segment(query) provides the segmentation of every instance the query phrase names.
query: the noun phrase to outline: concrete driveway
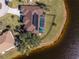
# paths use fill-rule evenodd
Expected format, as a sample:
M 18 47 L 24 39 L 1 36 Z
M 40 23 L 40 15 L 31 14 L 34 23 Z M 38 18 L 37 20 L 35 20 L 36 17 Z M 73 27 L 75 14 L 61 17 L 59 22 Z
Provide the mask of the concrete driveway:
M 1 5 L 2 3 L 2 8 L 0 10 L 0 17 L 4 16 L 8 11 L 8 6 L 6 6 L 5 1 L 6 0 L 0 0 Z
M 12 8 L 8 7 L 8 12 L 6 13 L 10 13 L 14 15 L 20 16 L 20 10 L 19 12 L 18 8 Z
M 8 13 L 10 13 L 14 15 L 20 16 L 20 14 L 18 8 L 12 8 L 8 7 L 5 3 L 5 0 L 0 0 L 1 5 L 2 3 L 2 8 L 0 10 L 0 17 L 1 17 L 7 14 Z

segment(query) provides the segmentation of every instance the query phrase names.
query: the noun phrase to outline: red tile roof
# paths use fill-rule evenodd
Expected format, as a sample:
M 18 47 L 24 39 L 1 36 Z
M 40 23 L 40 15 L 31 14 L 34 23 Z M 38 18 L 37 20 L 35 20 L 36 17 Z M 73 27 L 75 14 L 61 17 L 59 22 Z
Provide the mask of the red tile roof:
M 38 15 L 42 15 L 43 13 L 43 9 L 42 9 L 39 7 L 35 5 L 36 6 L 31 5 L 33 6 L 29 5 L 22 5 L 21 7 L 21 11 L 24 13 L 22 13 L 24 16 L 23 21 L 25 25 L 24 29 L 25 27 L 27 31 L 34 31 L 35 29 L 35 27 L 32 23 L 32 16 L 34 13 L 35 11 Z M 38 18 L 38 20 L 39 20 L 39 19 Z
M 2 41 L 0 44 L 1 49 L 0 47 L 0 53 L 1 53 L 12 47 L 14 47 L 14 43 L 15 41 L 13 36 L 11 32 L 12 31 L 8 31 L 6 32 L 2 35 L 0 37 L 0 41 Z
M 32 25 L 28 27 L 27 30 L 28 31 L 33 32 L 35 28 L 35 27 L 36 26 Z

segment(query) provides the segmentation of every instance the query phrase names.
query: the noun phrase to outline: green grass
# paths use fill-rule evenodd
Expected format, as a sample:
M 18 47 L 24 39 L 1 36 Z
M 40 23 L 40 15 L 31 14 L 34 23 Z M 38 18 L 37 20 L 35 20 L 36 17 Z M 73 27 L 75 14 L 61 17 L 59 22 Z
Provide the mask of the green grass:
M 50 39 L 54 39 L 52 38 L 56 37 L 56 35 L 60 32 L 62 25 L 65 25 L 63 23 L 65 18 L 64 17 L 64 0 L 40 0 L 40 2 L 42 2 L 46 4 L 46 6 L 47 4 L 50 11 L 46 11 L 46 13 L 51 14 L 52 14 L 56 15 L 55 22 L 57 25 L 58 26 L 52 26 L 52 28 L 50 32 L 43 40 L 43 41 L 47 42 L 52 40 Z M 50 16 L 46 15 L 46 28 L 45 32 L 42 36 L 42 37 L 46 35 L 47 31 L 48 32 L 53 19 L 53 16 Z
M 8 3 L 8 6 L 12 8 L 17 8 L 19 4 L 19 0 L 12 0 L 12 1 Z
M 3 55 L 0 55 L 0 59 L 11 59 L 18 55 L 20 55 L 22 54 L 15 49 L 13 49 L 7 52 Z
M 2 17 L 0 17 L 0 29 L 2 29 L 2 30 L 6 28 L 7 25 L 10 25 L 11 27 L 11 29 L 15 29 L 16 26 L 21 24 L 18 22 L 19 18 L 18 16 L 10 14 L 8 14 Z M 12 17 L 13 17 L 13 18 L 12 19 Z
M 16 0 L 12 0 L 12 1 L 8 3 L 8 6 L 12 8 L 17 8 L 19 4 L 20 5 L 21 3 L 21 5 L 25 4 L 26 5 L 27 4 L 27 0 L 20 0 L 22 1 Z

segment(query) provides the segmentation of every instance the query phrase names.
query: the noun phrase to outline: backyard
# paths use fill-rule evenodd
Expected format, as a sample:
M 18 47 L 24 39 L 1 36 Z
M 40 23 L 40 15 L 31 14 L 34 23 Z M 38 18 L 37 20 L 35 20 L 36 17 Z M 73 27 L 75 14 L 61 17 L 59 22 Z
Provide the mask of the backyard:
M 60 32 L 62 28 L 62 26 L 65 25 L 63 24 L 65 22 L 65 16 L 64 16 L 65 15 L 65 6 L 64 6 L 64 1 L 63 0 L 49 0 L 49 1 L 46 1 L 46 0 L 41 0 L 41 2 L 45 3 L 46 5 L 48 5 L 48 8 L 50 10 L 46 11 L 46 29 L 45 32 L 42 37 L 44 37 L 44 39 L 43 40 L 44 42 L 46 41 L 47 42 L 49 41 L 50 42 L 53 39 L 54 40 L 53 38 L 56 37 Z M 52 25 L 52 23 L 55 23 L 55 25 Z M 47 33 L 49 34 L 46 36 Z M 45 35 L 46 37 L 44 37 Z M 49 30 L 50 30 L 50 33 Z M 52 28 L 50 29 L 50 28 Z M 62 11 L 61 11 L 62 10 Z M 49 32 L 49 33 L 48 32 Z

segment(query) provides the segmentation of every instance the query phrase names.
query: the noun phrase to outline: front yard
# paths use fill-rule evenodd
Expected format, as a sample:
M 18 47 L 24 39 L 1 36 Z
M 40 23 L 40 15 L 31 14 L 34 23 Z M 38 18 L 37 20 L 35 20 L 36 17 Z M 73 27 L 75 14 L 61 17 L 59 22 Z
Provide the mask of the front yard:
M 18 16 L 10 14 L 6 14 L 5 16 L 1 17 L 0 18 L 0 30 L 1 30 L 5 29 L 8 24 L 10 26 L 12 30 L 15 29 L 16 26 L 21 24 L 18 22 L 19 18 Z

